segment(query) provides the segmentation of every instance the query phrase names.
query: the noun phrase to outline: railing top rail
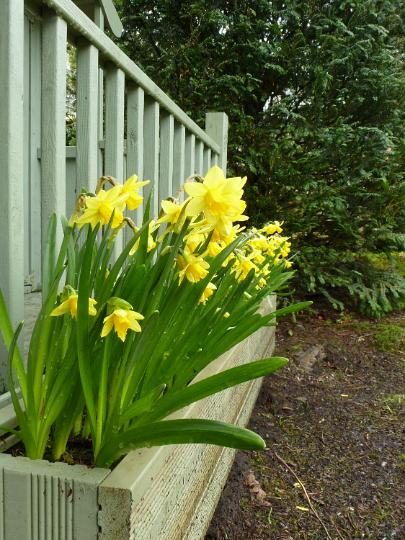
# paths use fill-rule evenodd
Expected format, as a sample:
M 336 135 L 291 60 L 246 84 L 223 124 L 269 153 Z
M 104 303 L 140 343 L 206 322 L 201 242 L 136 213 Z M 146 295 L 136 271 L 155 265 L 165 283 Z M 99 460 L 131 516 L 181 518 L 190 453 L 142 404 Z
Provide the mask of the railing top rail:
M 96 47 L 102 54 L 107 59 L 123 70 L 127 77 L 144 89 L 148 95 L 154 99 L 167 111 L 173 115 L 175 119 L 185 126 L 189 131 L 195 135 L 216 153 L 220 154 L 220 146 L 210 137 L 143 72 L 101 29 L 92 21 L 70 0 L 42 0 L 42 2 L 50 7 L 69 24 L 73 28 Z

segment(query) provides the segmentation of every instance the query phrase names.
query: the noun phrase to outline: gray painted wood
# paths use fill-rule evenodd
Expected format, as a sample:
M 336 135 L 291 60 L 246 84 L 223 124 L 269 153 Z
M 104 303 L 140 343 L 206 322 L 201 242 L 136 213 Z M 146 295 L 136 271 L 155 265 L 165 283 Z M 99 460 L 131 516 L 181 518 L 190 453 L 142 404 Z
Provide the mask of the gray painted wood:
M 130 86 L 127 91 L 127 139 L 126 172 L 126 176 L 129 177 L 136 174 L 141 181 L 143 178 L 143 143 L 144 121 L 144 92 L 141 88 L 134 86 Z M 143 204 L 135 211 L 128 213 L 139 227 L 142 220 Z
M 208 112 L 206 115 L 206 131 L 209 136 L 216 141 L 220 148 L 218 159 L 218 166 L 221 167 L 226 175 L 227 161 L 227 152 L 228 130 L 228 118 L 225 113 L 217 112 Z
M 108 66 L 105 75 L 105 153 L 104 174 L 113 176 L 121 183 L 124 179 L 124 124 L 125 92 L 125 76 L 123 71 L 113 66 Z M 114 248 L 115 256 L 122 250 L 122 233 L 119 233 L 116 239 Z
M 41 218 L 42 226 L 42 242 L 44 246 L 50 217 L 55 211 L 58 217 L 66 213 L 66 199 L 65 120 L 66 100 L 67 28 L 66 21 L 54 14 L 49 12 L 44 15 L 42 26 L 42 134 L 41 142 L 42 194 Z M 63 233 L 61 225 L 58 223 L 57 234 L 57 244 L 61 242 Z
M 204 145 L 202 141 L 197 141 L 196 143 L 195 156 L 195 170 L 196 174 L 202 175 L 203 171 L 203 163 Z
M 173 184 L 172 188 L 174 197 L 179 198 L 181 189 L 185 179 L 185 140 L 186 132 L 185 127 L 177 122 L 175 122 L 174 135 L 174 150 L 173 173 Z
M 98 74 L 99 70 L 98 65 L 98 50 L 88 42 L 80 41 L 77 47 L 77 133 L 77 173 L 76 198 L 83 187 L 87 188 L 89 191 L 93 191 L 97 182 L 98 172 L 98 117 L 99 113 L 98 100 Z
M 41 43 L 42 36 L 40 20 L 36 19 L 30 20 L 30 65 L 29 69 L 30 77 L 30 106 L 29 110 L 30 136 L 30 144 L 28 150 L 30 189 L 30 271 L 32 290 L 39 290 L 41 282 L 41 166 L 41 162 L 36 152 L 41 145 Z
M 185 148 L 185 179 L 194 174 L 195 174 L 195 138 L 194 134 L 186 133 Z
M 205 132 L 149 78 L 127 55 L 102 32 L 93 21 L 92 21 L 75 5 L 69 0 L 43 0 L 44 3 L 51 7 L 58 13 L 81 35 L 96 46 L 103 57 L 124 71 L 128 79 L 131 80 L 144 89 L 146 93 L 159 103 L 163 108 L 169 112 L 190 131 L 215 151 L 219 152 L 219 145 Z
M 11 2 L 0 2 L 0 19 L 2 23 L 0 38 L 0 159 L 2 171 L 0 205 L 0 285 L 6 300 L 13 325 L 23 318 L 24 302 L 24 243 L 23 224 L 24 198 L 23 165 L 24 161 L 23 140 L 23 129 L 24 49 L 21 45 L 24 34 L 24 0 L 15 0 Z M 6 357 L 0 343 L 0 387 L 4 387 L 5 378 L 7 371 Z
M 210 168 L 211 166 L 211 149 L 206 147 L 204 148 L 203 167 L 203 175 L 205 175 Z
M 159 198 L 159 202 L 173 195 L 173 161 L 174 139 L 174 119 L 173 115 L 164 112 L 160 121 L 160 165 L 159 188 L 158 194 Z
M 158 191 L 159 179 L 159 103 L 149 96 L 145 96 L 144 107 L 144 152 L 143 156 L 144 170 L 144 178 L 150 180 L 150 184 L 144 187 L 144 195 L 146 200 L 153 188 L 153 199 L 151 205 L 151 210 L 152 216 L 157 216 L 159 209 Z
M 102 66 L 99 66 L 98 81 L 98 141 L 102 141 L 104 138 L 104 70 Z M 101 7 L 96 5 L 94 8 L 93 18 L 96 25 L 102 30 L 104 30 L 104 14 Z M 103 151 L 99 146 L 98 155 L 98 177 L 103 176 L 104 162 L 104 155 Z

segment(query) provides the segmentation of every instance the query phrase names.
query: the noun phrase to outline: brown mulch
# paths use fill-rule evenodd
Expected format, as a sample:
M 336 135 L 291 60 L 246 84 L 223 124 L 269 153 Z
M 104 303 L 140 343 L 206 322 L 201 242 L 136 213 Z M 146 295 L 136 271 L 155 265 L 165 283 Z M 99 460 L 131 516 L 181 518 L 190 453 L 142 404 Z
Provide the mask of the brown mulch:
M 205 540 L 263 540 L 331 539 L 335 540 L 378 539 L 405 539 L 405 474 L 404 422 L 405 388 L 404 355 L 400 350 L 394 353 L 378 350 L 373 331 L 382 321 L 367 323 L 351 317 L 339 321 L 337 313 L 325 308 L 315 314 L 301 316 L 297 321 L 285 320 L 277 328 L 277 346 L 275 354 L 288 356 L 290 364 L 265 381 L 249 426 L 265 439 L 268 449 L 262 452 L 239 452 Z M 383 320 L 387 324 L 404 324 L 399 314 Z

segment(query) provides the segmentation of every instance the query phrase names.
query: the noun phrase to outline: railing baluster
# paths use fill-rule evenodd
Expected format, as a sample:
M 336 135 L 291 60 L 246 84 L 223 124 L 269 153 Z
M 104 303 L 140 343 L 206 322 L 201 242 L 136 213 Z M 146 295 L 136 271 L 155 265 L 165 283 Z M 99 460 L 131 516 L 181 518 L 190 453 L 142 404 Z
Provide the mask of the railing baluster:
M 211 166 L 211 149 L 206 147 L 204 149 L 203 168 L 203 175 L 205 175 L 210 168 Z
M 93 191 L 97 180 L 98 172 L 98 99 L 98 50 L 92 45 L 87 42 L 82 42 L 78 44 L 77 55 L 77 163 L 77 173 L 76 196 L 80 193 L 82 187 L 86 187 L 88 190 Z
M 67 55 L 67 25 L 63 19 L 52 13 L 47 13 L 43 19 L 42 32 L 42 122 L 41 153 L 42 189 L 41 221 L 42 225 L 42 246 L 45 247 L 48 225 L 50 216 L 55 212 L 59 218 L 66 213 L 66 152 L 65 148 L 66 128 L 65 122 L 66 104 L 66 77 Z M 57 233 L 57 243 L 61 243 L 62 235 L 62 228 L 58 224 Z
M 2 168 L 0 206 L 0 286 L 5 297 L 13 325 L 24 316 L 24 238 L 22 233 L 23 227 L 23 119 L 24 49 L 21 45 L 24 34 L 24 2 L 21 0 L 13 2 L 0 2 L 0 18 L 2 25 L 0 36 L 0 98 L 1 102 L 0 113 L 0 162 Z M 7 378 L 7 365 L 6 361 L 0 365 L 0 386 L 5 387 L 4 382 Z M 1 355 L 6 360 L 6 354 L 0 350 Z
M 206 133 L 220 146 L 220 154 L 214 158 L 215 164 L 218 164 L 222 169 L 226 176 L 227 160 L 228 125 L 228 118 L 225 113 L 217 112 L 208 112 L 206 115 Z
M 136 174 L 141 181 L 143 178 L 143 142 L 144 120 L 144 91 L 140 87 L 132 86 L 127 90 L 127 177 Z M 133 214 L 129 213 L 139 227 L 140 223 L 141 225 L 143 204 Z
M 174 140 L 174 151 L 173 174 L 173 196 L 180 199 L 180 190 L 183 183 L 185 179 L 185 126 L 176 122 L 175 121 Z
M 125 76 L 123 71 L 112 66 L 107 67 L 105 80 L 105 92 L 106 96 L 105 103 L 105 157 L 104 174 L 115 177 L 119 182 L 123 182 L 124 164 L 124 112 Z M 115 254 L 119 254 L 122 248 L 122 235 L 119 234 L 115 243 L 114 248 Z
M 196 164 L 195 169 L 196 174 L 202 175 L 203 171 L 203 160 L 204 146 L 203 142 L 199 140 L 196 143 L 195 156 L 195 160 Z
M 159 202 L 173 195 L 173 156 L 174 134 L 174 117 L 170 114 L 163 114 L 161 119 L 160 132 L 160 166 L 159 189 Z
M 186 133 L 185 150 L 185 176 L 186 178 L 190 176 L 195 174 L 195 138 L 194 134 Z
M 159 211 L 158 189 L 159 175 L 159 104 L 151 97 L 145 95 L 144 112 L 144 178 L 150 180 L 150 184 L 144 187 L 144 195 L 146 199 L 150 193 L 153 188 L 153 199 L 151 202 L 151 212 L 152 216 L 157 216 Z

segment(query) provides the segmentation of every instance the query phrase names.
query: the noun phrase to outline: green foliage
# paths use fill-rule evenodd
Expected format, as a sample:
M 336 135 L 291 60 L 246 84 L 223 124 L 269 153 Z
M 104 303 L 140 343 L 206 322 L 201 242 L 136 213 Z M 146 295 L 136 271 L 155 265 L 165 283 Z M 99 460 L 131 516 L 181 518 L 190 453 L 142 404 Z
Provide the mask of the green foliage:
M 378 272 L 367 259 L 366 254 L 404 250 L 405 210 L 404 65 L 403 61 L 404 21 L 400 0 L 355 0 L 338 2 L 253 0 L 249 2 L 222 0 L 165 1 L 120 0 L 119 5 L 126 32 L 120 43 L 130 56 L 202 126 L 206 110 L 223 110 L 230 116 L 229 165 L 232 172 L 250 177 L 247 192 L 248 212 L 254 225 L 272 219 L 284 219 L 285 233 L 290 235 L 297 251 L 297 286 L 305 293 L 320 291 L 338 307 L 351 300 L 364 313 L 380 315 L 404 303 L 405 281 L 394 271 Z

